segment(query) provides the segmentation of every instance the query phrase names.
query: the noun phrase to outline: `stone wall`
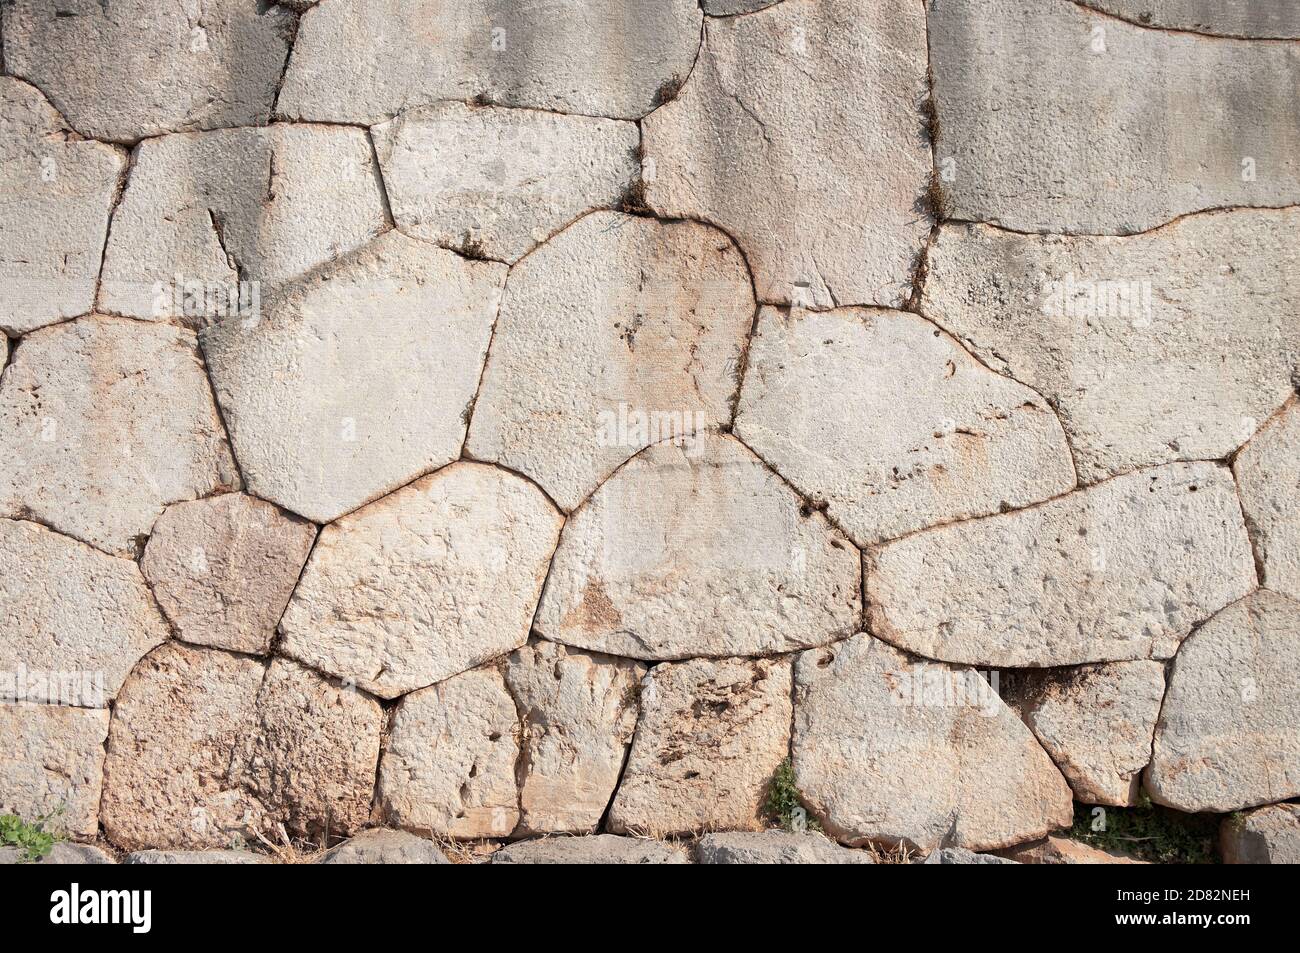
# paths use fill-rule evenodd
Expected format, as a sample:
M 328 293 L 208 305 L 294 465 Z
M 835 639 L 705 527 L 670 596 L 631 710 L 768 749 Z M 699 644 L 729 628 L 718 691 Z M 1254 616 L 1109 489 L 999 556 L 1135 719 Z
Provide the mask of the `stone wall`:
M 310 3 L 0 0 L 0 695 L 0 808 L 77 842 L 154 863 L 232 847 L 289 859 L 330 852 L 330 860 L 422 859 L 497 849 L 497 860 L 816 861 L 1001 852 L 1023 862 L 1098 859 L 1062 829 L 1154 802 L 1167 818 L 1238 813 L 1223 831 L 1226 859 L 1300 858 L 1300 776 L 1300 5 L 1173 0 L 326 0 Z

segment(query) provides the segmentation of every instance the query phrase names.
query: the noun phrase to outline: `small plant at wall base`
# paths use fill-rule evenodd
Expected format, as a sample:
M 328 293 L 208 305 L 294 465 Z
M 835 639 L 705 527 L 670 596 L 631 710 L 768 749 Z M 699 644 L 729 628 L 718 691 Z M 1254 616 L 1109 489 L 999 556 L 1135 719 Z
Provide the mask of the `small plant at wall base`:
M 774 774 L 769 786 L 765 807 L 767 814 L 779 823 L 785 831 L 821 831 L 821 827 L 815 818 L 809 816 L 801 801 L 795 782 L 795 776 L 791 762 L 788 758 L 783 761 Z
M 1219 819 L 1215 816 L 1186 814 L 1153 804 L 1144 794 L 1139 804 L 1131 808 L 1109 807 L 1102 809 L 1076 802 L 1072 837 L 1100 849 L 1129 854 L 1139 859 L 1157 863 L 1216 863 L 1216 856 L 1214 848 Z M 1098 817 L 1093 812 L 1104 809 L 1104 829 L 1097 829 Z
M 44 829 L 45 822 L 60 812 L 28 822 L 13 814 L 0 815 L 0 846 L 17 848 L 20 852 L 20 862 L 27 863 L 39 861 L 50 853 L 56 840 L 56 836 Z

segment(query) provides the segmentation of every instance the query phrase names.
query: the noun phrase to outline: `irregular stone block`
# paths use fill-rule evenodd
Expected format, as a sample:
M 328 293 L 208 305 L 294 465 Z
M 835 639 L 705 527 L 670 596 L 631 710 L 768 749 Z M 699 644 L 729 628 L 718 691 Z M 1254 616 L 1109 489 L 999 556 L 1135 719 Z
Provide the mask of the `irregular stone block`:
M 192 334 L 180 328 L 92 316 L 30 333 L 0 380 L 0 515 L 29 517 L 113 554 L 133 554 L 167 504 L 237 487 L 238 476 Z
M 1226 468 L 1210 463 L 1169 464 L 1125 475 L 1028 509 L 925 531 L 866 552 L 865 580 L 869 630 L 893 644 L 925 657 L 977 665 L 1037 667 L 1172 656 L 1191 628 L 1255 587 L 1255 571 L 1233 482 Z
M 1267 423 L 1235 457 L 1234 469 L 1245 515 L 1262 571 L 1262 585 L 1300 601 L 1300 401 L 1293 400 L 1283 411 Z
M 458 462 L 324 528 L 281 622 L 283 652 L 316 668 L 351 681 L 384 698 L 393 698 L 454 675 L 524 645 L 563 520 L 536 487 L 495 467 Z
M 675 659 L 706 656 L 773 654 L 832 641 L 851 632 L 859 617 L 858 553 L 814 511 L 802 512 L 798 496 L 734 438 L 710 435 L 694 439 L 684 448 L 665 442 L 649 448 L 623 467 L 569 520 L 555 556 L 533 627 L 545 638 L 586 649 L 640 659 Z
M 361 251 L 290 286 L 270 307 L 270 317 L 252 327 L 232 319 L 206 330 L 202 339 L 216 392 L 251 491 L 313 521 L 327 523 L 459 457 L 471 403 L 481 375 L 505 270 L 502 265 L 466 261 L 453 253 L 391 231 Z
M 1154 741 L 1152 758 L 1144 783 L 1155 802 L 1187 812 L 1227 812 L 1300 796 L 1300 603 L 1261 589 L 1217 614 L 1184 643 L 1175 659 Z
M 1183 30 L 1212 35 L 1248 38 L 1300 38 L 1300 9 L 1288 0 L 1253 0 L 1247 3 L 1223 3 L 1219 0 L 1079 0 L 1083 6 L 1092 7 L 1141 25 L 1163 29 Z
M 467 839 L 508 836 L 516 827 L 520 815 L 514 766 L 519 752 L 516 706 L 496 669 L 475 669 L 405 696 L 394 711 L 390 737 L 379 768 L 378 803 L 387 822 L 409 830 Z
M 1224 864 L 1300 864 L 1300 804 L 1289 803 L 1272 805 L 1225 819 L 1221 826 L 1219 839 Z
M 685 438 L 729 421 L 741 354 L 753 320 L 753 296 L 744 260 L 729 238 L 693 221 L 668 223 L 611 212 L 597 212 L 574 224 L 511 270 L 466 445 L 474 458 L 498 462 L 537 481 L 566 512 L 574 509 L 631 456 L 652 443 Z
M 684 850 L 669 844 L 643 838 L 623 837 L 607 834 L 588 836 L 542 838 L 514 843 L 495 853 L 490 861 L 495 864 L 685 864 L 690 862 Z
M 703 659 L 653 667 L 643 683 L 641 715 L 624 775 L 608 814 L 608 831 L 658 836 L 724 829 L 761 830 L 765 797 L 772 777 L 789 752 L 791 670 L 789 660 Z
M 951 218 L 999 224 L 1018 231 L 1123 234 L 1152 229 L 1186 213 L 1230 206 L 1283 206 L 1300 202 L 1300 120 L 1290 92 L 1300 80 L 1300 58 L 1284 44 L 1220 40 L 1148 29 L 1096 14 L 1070 2 L 1024 4 L 1017 0 L 929 0 L 929 40 L 939 132 L 934 154 L 941 176 L 944 212 Z
M 323 864 L 447 864 L 451 863 L 430 840 L 401 831 L 376 829 L 364 831 L 326 852 L 317 862 Z
M 899 308 L 909 296 L 914 262 L 932 225 L 923 201 L 933 167 L 918 105 L 928 96 L 925 10 L 909 0 L 787 0 L 757 14 L 706 21 L 704 46 L 689 80 L 675 99 L 648 117 L 643 124 L 648 204 L 661 216 L 698 218 L 718 225 L 736 238 L 752 267 L 760 301 L 824 308 L 864 303 Z
M 942 848 L 932 852 L 920 863 L 941 865 L 948 864 L 1012 864 L 1020 862 L 989 854 L 978 853 L 962 848 Z
M 1043 840 L 1014 848 L 1004 853 L 1007 858 L 1023 864 L 1142 864 L 1146 862 L 1122 854 L 1101 850 L 1081 842 L 1058 836 L 1049 836 Z
M 696 862 L 703 864 L 873 864 L 874 860 L 870 853 L 842 847 L 819 834 L 766 831 L 761 833 L 720 833 L 704 835 L 695 845 Z
M 130 853 L 123 862 L 134 865 L 232 865 L 265 864 L 274 862 L 268 856 L 247 851 L 237 850 L 182 851 L 147 850 Z
M 866 844 L 909 845 L 924 851 L 947 846 L 979 851 L 997 849 L 1040 837 L 1073 821 L 1073 802 L 1068 784 L 1028 730 L 977 671 L 914 659 L 863 632 L 837 645 L 801 653 L 796 664 L 792 760 L 798 792 L 831 836 L 852 847 Z
M 0 813 L 15 814 L 31 823 L 46 817 L 43 825 L 46 830 L 75 837 L 94 838 L 98 831 L 98 815 L 104 759 L 104 742 L 108 734 L 109 716 L 108 710 L 40 705 L 0 704 L 0 736 L 5 739 L 5 752 L 0 758 Z
M 859 545 L 869 545 L 929 526 L 1019 507 L 1074 489 L 1075 475 L 1066 439 L 1051 408 L 1032 390 L 989 371 L 922 317 L 904 312 L 861 309 L 787 313 L 765 306 L 752 343 L 735 426 L 735 433 L 800 491 L 828 504 L 828 515 Z

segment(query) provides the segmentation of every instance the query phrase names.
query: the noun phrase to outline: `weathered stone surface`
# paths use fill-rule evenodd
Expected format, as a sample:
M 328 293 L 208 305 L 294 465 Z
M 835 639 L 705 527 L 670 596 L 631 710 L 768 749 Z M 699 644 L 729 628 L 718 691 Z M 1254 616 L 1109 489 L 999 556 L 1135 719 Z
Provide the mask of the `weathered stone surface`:
M 480 98 L 501 105 L 638 120 L 656 106 L 663 88 L 680 83 L 689 74 L 699 46 L 701 14 L 696 0 L 611 0 L 594 6 L 585 0 L 556 0 L 541 4 L 503 4 L 489 0 L 337 0 L 308 12 L 302 20 L 277 107 L 279 113 L 294 119 L 375 123 L 409 105 Z
M 213 864 L 232 865 L 265 864 L 274 862 L 268 856 L 241 850 L 181 851 L 159 850 L 144 850 L 130 853 L 123 862 L 127 864 L 162 865 L 206 865 Z
M 134 562 L 112 557 L 31 522 L 0 519 L 0 676 L 0 699 L 98 708 L 106 705 L 117 693 L 131 669 L 144 654 L 167 639 L 168 631 Z
M 1090 804 L 1129 806 L 1139 803 L 1141 774 L 1150 759 L 1152 739 L 1165 689 L 1164 662 L 1137 660 L 1038 672 L 1030 670 L 1017 674 L 1016 708 L 1070 783 L 1077 800 Z
M 950 170 L 942 184 L 944 211 L 953 218 L 997 223 L 1020 231 L 1120 234 L 1151 229 L 1187 212 L 1231 206 L 1281 206 L 1300 202 L 1300 120 L 1290 92 L 1300 80 L 1300 58 L 1284 44 L 1222 40 L 1144 29 L 1062 2 L 1025 4 L 1015 0 L 930 0 L 929 9 L 930 48 L 939 133 L 934 154 L 940 171 Z
M 1141 25 L 1157 28 L 1183 30 L 1212 35 L 1251 38 L 1300 38 L 1300 9 L 1288 0 L 1256 0 L 1246 3 L 1224 3 L 1219 0 L 1079 0 L 1083 6 L 1095 8 Z
M 1248 526 L 1262 569 L 1262 585 L 1300 601 L 1300 401 L 1293 400 L 1283 411 L 1267 423 L 1236 457 L 1234 469 Z
M 1050 407 L 1032 390 L 989 371 L 926 320 L 908 312 L 844 308 L 830 312 L 784 312 L 767 306 L 760 313 L 757 335 L 751 345 L 735 428 L 736 434 L 803 493 L 827 503 L 829 516 L 859 545 L 869 545 L 925 527 L 1030 504 L 1073 489 L 1076 475 L 1062 429 Z
M 540 111 L 471 106 L 456 102 L 407 111 L 372 130 L 396 225 L 410 234 L 437 244 L 512 263 L 584 212 L 618 205 L 640 172 L 638 157 L 640 137 L 635 124 L 599 118 L 566 116 Z
M 1220 846 L 1223 862 L 1227 864 L 1300 864 L 1300 804 L 1289 803 L 1272 805 L 1225 819 L 1220 829 Z
M 654 840 L 602 834 L 591 836 L 542 838 L 511 844 L 493 855 L 490 862 L 505 864 L 685 864 L 690 862 L 685 851 L 677 846 Z
M 990 854 L 978 853 L 962 848 L 944 848 L 931 852 L 922 863 L 927 864 L 1013 864 L 1019 862 Z
M 1156 802 L 1187 812 L 1227 812 L 1300 796 L 1300 604 L 1262 589 L 1217 614 L 1184 643 L 1175 660 L 1154 741 L 1152 761 L 1145 775 L 1145 786 Z
M 837 645 L 801 653 L 795 668 L 795 704 L 792 758 L 798 792 L 832 837 L 853 847 L 870 842 L 911 845 L 923 851 L 945 846 L 982 850 L 998 849 L 1041 836 L 1072 821 L 1073 805 L 1069 786 L 1028 730 L 976 671 L 916 660 L 863 632 Z
M 1028 509 L 925 531 L 866 552 L 865 579 L 869 628 L 880 637 L 917 655 L 968 664 L 1002 666 L 1058 666 L 1102 661 L 1171 657 L 1193 626 L 1254 588 L 1255 571 L 1230 472 L 1214 463 L 1170 464 L 1126 475 Z
M 449 860 L 430 840 L 402 831 L 375 829 L 361 832 L 347 841 L 327 851 L 318 862 L 324 864 L 450 864 Z
M 744 260 L 725 234 L 693 222 L 668 223 L 611 212 L 595 212 L 571 226 L 512 270 L 466 445 L 473 457 L 498 462 L 535 479 L 567 512 L 575 508 L 624 461 L 653 442 L 682 438 L 729 421 L 741 352 L 753 320 L 753 296 Z
M 1019 846 L 1005 852 L 1005 857 L 1022 864 L 1141 864 L 1145 862 L 1123 854 L 1101 850 L 1081 842 L 1058 836 L 1050 836 L 1042 840 Z
M 943 226 L 931 252 L 921 309 L 961 340 L 989 366 L 1031 386 L 1054 402 L 1073 447 L 1084 482 L 1147 465 L 1183 460 L 1226 457 L 1249 438 L 1259 424 L 1287 400 L 1300 359 L 1300 291 L 1278 275 L 1300 273 L 1300 209 L 1235 211 L 1192 216 L 1146 235 L 1123 238 L 1019 235 L 983 226 Z
M 323 126 L 277 125 L 165 136 L 142 143 L 136 151 L 127 187 L 114 217 L 107 245 L 99 301 L 103 310 L 145 319 L 219 317 L 238 310 L 246 326 L 256 325 L 260 304 L 281 283 L 366 243 L 384 227 L 384 211 L 376 167 L 366 130 Z
M 108 734 L 109 714 L 107 710 L 39 705 L 0 704 L 0 736 L 6 740 L 4 754 L 0 756 L 0 814 L 15 814 L 29 822 L 46 817 L 45 829 L 75 837 L 93 838 L 96 834 L 104 757 L 104 741 Z
M 37 89 L 12 78 L 0 79 L 0 215 L 0 331 L 17 335 L 91 310 L 110 211 L 127 157 L 123 151 L 98 143 L 69 139 L 66 124 Z M 5 346 L 0 344 L 0 362 Z
M 702 0 L 701 5 L 705 13 L 711 16 L 728 16 L 754 12 L 776 4 L 782 0 Z
M 56 842 L 48 854 L 36 862 L 45 865 L 84 865 L 91 864 L 98 865 L 115 863 L 112 857 L 100 849 L 90 845 L 64 842 Z M 0 849 L 0 865 L 9 865 L 27 862 L 22 852 L 17 848 L 6 847 Z
M 494 263 L 468 262 L 453 253 L 391 231 L 356 254 L 292 285 L 272 304 L 269 318 L 250 328 L 245 321 L 229 319 L 203 333 L 203 345 L 236 451 L 251 491 L 315 521 L 328 522 L 458 457 L 465 434 L 466 414 L 481 375 L 505 267 Z
M 45 90 L 79 133 L 102 139 L 129 141 L 170 131 L 256 124 L 268 119 L 287 54 L 295 17 L 284 9 L 236 0 L 206 0 L 201 6 L 186 4 L 159 5 L 148 0 L 102 3 L 95 0 L 14 0 L 5 6 L 4 57 L 7 71 L 31 81 Z
M 281 622 L 283 653 L 352 682 L 384 698 L 392 698 L 456 674 L 524 645 L 563 519 L 534 485 L 495 467 L 458 462 L 324 528 Z
M 284 513 L 273 505 L 238 492 L 177 504 L 167 509 L 155 524 L 140 565 L 162 609 L 172 623 L 179 637 L 187 642 L 255 654 L 264 654 L 269 648 L 275 628 L 293 590 L 315 538 L 315 526 Z
M 727 829 L 758 830 L 764 825 L 761 816 L 770 780 L 789 752 L 791 668 L 789 660 L 704 659 L 653 667 L 642 684 L 640 718 L 624 775 L 608 815 L 607 829 L 615 833 L 663 835 Z
M 869 853 L 842 847 L 820 834 L 767 831 L 760 833 L 721 833 L 704 835 L 695 846 L 696 863 L 707 864 L 870 864 L 875 862 Z
M 133 554 L 137 537 L 147 535 L 165 505 L 234 487 L 239 480 L 192 334 L 183 329 L 94 316 L 28 334 L 0 381 L 0 516 L 28 516 L 111 553 Z
M 859 304 L 899 307 L 909 295 L 913 259 L 922 249 L 931 224 L 922 200 L 933 168 L 917 105 L 928 95 L 925 14 L 920 6 L 907 0 L 787 0 L 757 14 L 707 22 L 699 61 L 678 97 L 646 119 L 643 128 L 650 205 L 659 215 L 693 217 L 716 223 L 737 238 L 754 270 L 760 301 L 826 306 Z
M 521 820 L 517 835 L 540 833 L 592 833 L 598 827 L 616 787 L 637 722 L 640 686 L 647 667 L 629 660 L 582 652 L 549 642 L 533 642 L 510 655 L 504 675 L 523 719 L 523 758 L 519 767 Z
M 427 835 L 430 831 L 457 838 L 505 837 L 514 830 L 520 817 L 514 765 L 519 752 L 516 707 L 496 669 L 474 669 L 404 697 L 394 711 L 391 734 L 379 770 L 378 801 L 386 822 Z
M 269 664 L 215 650 L 168 644 L 143 659 L 119 695 L 109 736 L 101 815 L 105 833 L 115 843 L 131 849 L 220 847 L 282 824 L 294 835 L 318 837 L 328 823 L 331 832 L 345 835 L 365 824 L 371 802 L 383 715 L 376 701 L 335 685 L 291 662 L 278 659 Z
M 533 626 L 546 638 L 587 649 L 642 659 L 771 654 L 833 641 L 851 632 L 860 612 L 858 551 L 840 537 L 818 512 L 802 513 L 799 498 L 734 438 L 706 435 L 683 447 L 664 442 L 646 450 L 620 470 L 567 522 Z

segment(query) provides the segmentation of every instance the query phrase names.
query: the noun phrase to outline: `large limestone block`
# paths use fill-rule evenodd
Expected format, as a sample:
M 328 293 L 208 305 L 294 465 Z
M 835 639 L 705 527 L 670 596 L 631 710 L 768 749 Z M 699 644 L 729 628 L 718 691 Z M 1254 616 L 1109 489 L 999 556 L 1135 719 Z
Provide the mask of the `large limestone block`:
M 698 218 L 715 223 L 736 238 L 754 268 L 759 300 L 821 307 L 866 304 L 900 307 L 909 295 L 911 272 L 932 224 L 922 201 L 933 169 L 919 106 L 928 94 L 925 14 L 922 6 L 909 0 L 785 0 L 759 13 L 707 22 L 699 62 L 679 95 L 643 122 L 648 204 L 660 215 Z
M 238 477 L 193 335 L 181 328 L 93 316 L 28 334 L 0 381 L 0 515 L 30 517 L 106 551 L 131 555 L 167 504 L 237 487 Z
M 1227 457 L 1288 398 L 1300 359 L 1300 282 L 1278 278 L 1300 274 L 1300 209 L 1235 211 L 1193 216 L 1146 235 L 1123 238 L 1019 235 L 983 226 L 943 226 L 931 252 L 921 309 L 963 342 L 987 365 L 1031 386 L 1054 403 L 1074 449 L 1083 481 L 1090 482 L 1138 467 L 1174 461 Z
M 1224 864 L 1300 864 L 1300 803 L 1287 803 L 1268 806 L 1226 819 L 1220 827 L 1220 848 Z
M 1300 401 L 1293 400 L 1281 413 L 1267 423 L 1236 457 L 1234 467 L 1245 515 L 1262 568 L 1262 585 L 1300 601 Z
M 918 655 L 964 664 L 1037 667 L 1172 656 L 1192 627 L 1255 588 L 1255 570 L 1231 474 L 1216 463 L 1170 464 L 1125 475 L 1028 509 L 925 531 L 866 552 L 865 580 L 869 627 L 878 637 Z
M 1291 91 L 1300 80 L 1300 56 L 1291 45 L 1207 38 L 1143 28 L 1065 2 L 1031 3 L 1010 0 L 929 0 L 930 48 L 939 131 L 934 155 L 941 173 L 944 211 L 955 219 L 990 222 L 1021 231 L 1122 234 L 1151 229 L 1189 212 L 1232 206 L 1283 206 L 1300 201 L 1300 120 Z
M 157 521 L 140 564 L 158 602 L 183 641 L 252 654 L 263 654 L 268 650 L 277 625 L 308 556 L 316 533 L 313 525 L 282 512 L 274 505 L 243 494 L 232 493 L 173 505 Z
M 1225 3 L 1220 0 L 1077 0 L 1084 6 L 1091 7 L 1139 24 L 1154 28 L 1182 30 L 1211 35 L 1253 38 L 1300 38 L 1300 9 L 1290 0 L 1252 0 L 1242 3 Z
M 591 836 L 540 838 L 512 844 L 492 855 L 491 863 L 497 864 L 686 864 L 690 862 L 685 851 L 675 845 L 645 838 L 622 837 L 609 834 Z
M 785 312 L 765 306 L 752 343 L 735 426 L 736 434 L 804 494 L 828 503 L 828 515 L 859 545 L 869 545 L 925 527 L 1026 505 L 1074 489 L 1075 474 L 1065 437 L 1051 408 L 1033 390 L 991 372 L 923 318 L 906 312 L 849 308 L 828 312 Z
M 641 659 L 678 659 L 703 656 L 772 654 L 824 643 L 850 634 L 860 615 L 859 552 L 840 537 L 819 512 L 805 511 L 797 495 L 733 437 L 703 436 L 683 448 L 666 442 L 647 449 L 624 467 L 567 521 L 533 626 L 545 638 L 586 649 Z
M 392 728 L 379 768 L 378 803 L 387 823 L 427 835 L 430 831 L 455 838 L 507 837 L 515 828 L 520 817 L 514 766 L 519 753 L 516 706 L 496 669 L 474 669 L 404 697 L 393 713 Z
M 0 699 L 101 708 L 119 692 L 125 678 L 141 657 L 168 638 L 168 630 L 136 565 L 130 560 L 112 557 L 31 522 L 0 520 Z
M 642 684 L 640 717 L 625 772 L 607 818 L 608 831 L 656 836 L 716 830 L 757 830 L 763 828 L 762 812 L 771 778 L 789 752 L 791 705 L 791 662 L 787 659 L 703 659 L 653 667 Z
M 127 158 L 123 151 L 98 143 L 71 138 L 65 123 L 36 88 L 14 79 L 0 77 L 0 250 L 0 331 L 16 335 L 91 311 L 110 211 Z
M 521 4 L 487 0 L 335 0 L 308 12 L 302 19 L 277 108 L 287 118 L 369 124 L 391 116 L 404 107 L 446 100 L 484 99 L 500 105 L 638 120 L 657 105 L 664 89 L 678 85 L 689 73 L 699 48 L 701 13 L 696 0 L 551 0 Z
M 351 682 L 381 697 L 391 698 L 445 679 L 524 645 L 563 520 L 538 489 L 519 477 L 485 465 L 459 462 L 333 523 L 323 530 L 281 622 L 283 653 Z
M 1300 796 L 1300 603 L 1262 589 L 1216 615 L 1183 644 L 1175 660 L 1154 742 L 1152 761 L 1145 775 L 1146 786 L 1154 801 L 1186 812 L 1226 812 Z
M 557 231 L 591 209 L 618 206 L 640 171 L 638 156 L 640 137 L 635 124 L 598 118 L 559 115 L 542 111 L 469 106 L 458 102 L 407 111 L 371 130 L 397 226 L 419 238 L 511 264 Z
M 630 660 L 582 652 L 549 642 L 534 642 L 510 655 L 503 674 L 523 718 L 523 758 L 519 767 L 521 820 L 517 834 L 550 833 L 593 833 L 597 829 L 617 785 L 637 721 L 641 680 L 647 667 Z
M 1072 795 L 1064 779 L 1026 727 L 976 670 L 917 660 L 864 633 L 837 645 L 801 653 L 796 664 L 792 759 L 798 790 L 810 809 L 834 838 L 853 846 L 869 843 L 906 844 L 924 851 L 947 846 L 979 851 L 1005 847 L 1041 836 L 1073 821 Z
M 204 332 L 203 344 L 216 392 L 250 491 L 316 522 L 327 523 L 457 458 L 464 439 L 468 410 L 480 378 L 506 268 L 499 264 L 467 261 L 453 253 L 391 231 L 357 253 L 289 286 L 270 306 L 268 318 L 251 327 L 241 319 L 228 319 Z
M 128 142 L 170 131 L 256 124 L 267 121 L 288 52 L 295 16 L 280 7 L 237 0 L 206 0 L 202 3 L 159 4 L 150 0 L 14 0 L 5 6 L 4 57 L 7 71 L 39 85 L 82 135 Z
M 535 479 L 566 512 L 575 508 L 622 463 L 646 446 L 664 440 L 678 440 L 729 421 L 742 351 L 753 320 L 754 302 L 744 259 L 725 234 L 694 222 L 667 223 L 611 212 L 598 212 L 581 219 L 518 265 L 510 275 L 466 446 L 475 458 L 495 461 Z
M 739 832 L 707 834 L 698 841 L 695 847 L 696 862 L 704 864 L 872 864 L 875 860 L 869 852 L 844 848 L 818 833 L 797 833 L 772 830 L 759 833 Z
M 5 739 L 4 752 L 0 757 L 0 814 L 15 814 L 31 823 L 46 817 L 45 829 L 70 836 L 94 838 L 98 830 L 98 815 L 104 759 L 104 742 L 108 734 L 109 716 L 108 710 L 42 705 L 21 705 L 0 703 L 0 736 Z
M 145 141 L 136 150 L 128 184 L 114 218 L 106 249 L 99 302 L 102 310 L 145 319 L 222 317 L 237 312 L 246 326 L 257 324 L 261 303 L 281 283 L 363 245 L 385 227 L 383 201 L 370 142 L 365 130 L 327 126 L 276 125 L 167 136 Z
M 1135 660 L 1041 672 L 1016 673 L 1026 683 L 1019 688 L 1017 704 L 1021 715 L 1067 779 L 1079 802 L 1128 807 L 1140 803 L 1141 773 L 1150 760 L 1152 739 L 1165 691 L 1164 662 L 1149 660 Z

